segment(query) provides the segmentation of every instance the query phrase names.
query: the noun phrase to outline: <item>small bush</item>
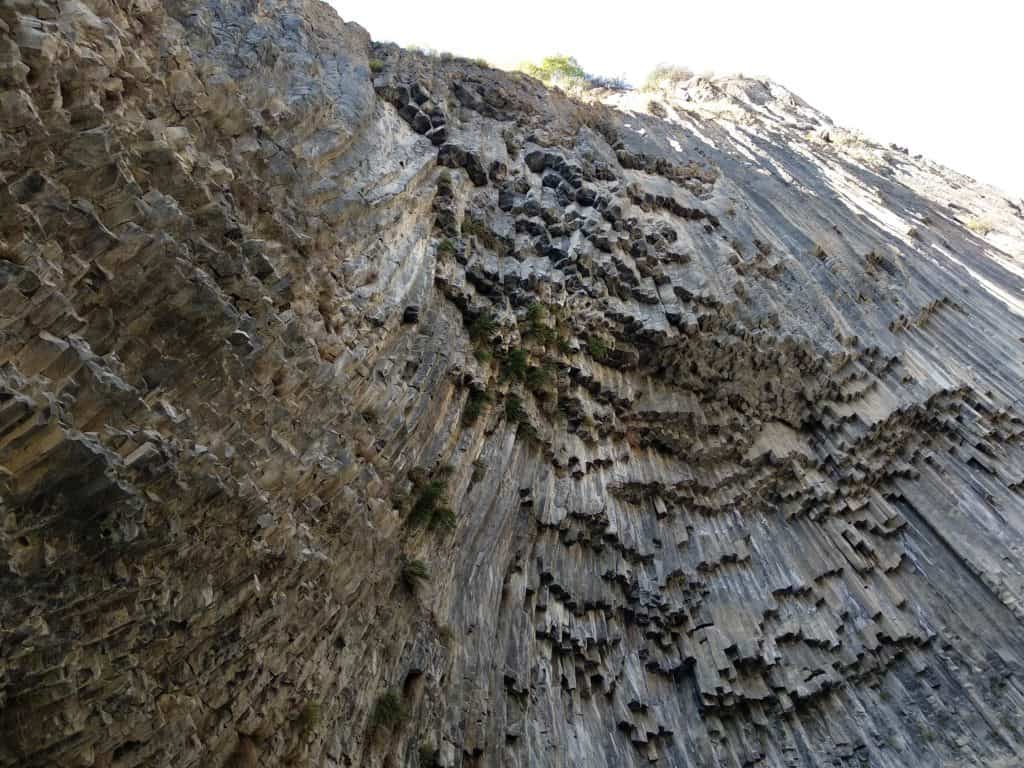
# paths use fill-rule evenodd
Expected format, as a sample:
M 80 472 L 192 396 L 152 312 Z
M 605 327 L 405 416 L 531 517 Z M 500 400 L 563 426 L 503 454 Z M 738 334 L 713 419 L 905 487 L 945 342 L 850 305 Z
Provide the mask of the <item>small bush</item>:
M 369 59 L 369 68 L 372 73 L 377 74 L 384 70 L 385 65 L 383 61 L 378 59 Z
M 312 731 L 320 723 L 321 717 L 321 707 L 319 703 L 313 702 L 307 702 L 301 711 L 298 720 L 299 724 L 304 732 Z
M 590 356 L 597 361 L 601 362 L 607 359 L 609 352 L 609 348 L 607 342 L 599 336 L 593 335 L 588 338 L 587 345 Z
M 439 764 L 439 751 L 425 744 L 419 747 L 419 768 L 438 768 Z
M 493 249 L 497 246 L 498 242 L 492 230 L 482 221 L 470 215 L 466 215 L 463 219 L 461 226 L 461 232 L 464 236 L 468 235 L 475 236 L 484 247 Z
M 449 507 L 445 506 L 437 509 L 435 514 L 430 523 L 431 530 L 437 529 L 452 530 L 456 527 L 457 521 L 454 511 Z
M 480 459 L 478 459 L 473 462 L 473 472 L 471 478 L 471 483 L 475 483 L 482 480 L 487 469 L 487 463 Z
M 506 378 L 524 381 L 526 377 L 528 366 L 526 350 L 520 348 L 512 348 L 504 356 L 502 360 L 502 373 Z
M 391 729 L 400 724 L 405 718 L 405 709 L 398 695 L 391 691 L 387 691 L 378 698 L 371 713 L 370 720 L 371 728 L 375 729 L 380 728 Z
M 436 195 L 441 201 L 450 200 L 454 195 L 454 182 L 451 174 L 446 168 L 438 174 L 436 189 Z
M 528 307 L 526 318 L 530 332 L 537 332 L 546 326 L 547 311 L 543 304 L 535 302 Z
M 468 397 L 463 411 L 462 420 L 465 425 L 471 425 L 477 421 L 485 409 L 490 399 L 489 395 L 485 390 L 472 388 Z
M 415 592 L 417 587 L 421 582 L 429 580 L 429 571 L 427 565 L 423 561 L 416 559 L 409 560 L 405 559 L 402 563 L 400 571 L 400 580 L 402 585 L 410 592 Z
M 438 502 L 442 500 L 446 491 L 446 483 L 442 480 L 436 479 L 428 482 L 423 486 L 413 506 L 412 512 L 413 516 L 426 516 L 431 512 Z
M 446 238 L 441 240 L 437 247 L 437 252 L 445 254 L 453 254 L 456 252 L 456 248 L 453 242 L 450 239 Z
M 548 347 L 557 340 L 557 330 L 549 324 L 550 313 L 544 305 L 535 301 L 527 310 L 526 321 L 526 327 L 524 331 L 524 337 L 529 337 L 536 340 L 545 347 Z
M 505 416 L 508 422 L 517 426 L 518 430 L 517 434 L 528 440 L 532 441 L 538 439 L 538 433 L 536 429 L 529 419 L 523 405 L 522 399 L 517 395 L 513 393 L 509 393 L 506 398 L 505 403 Z
M 529 420 L 524 418 L 525 419 L 520 420 L 518 426 L 518 435 L 529 441 L 536 441 L 540 438 L 537 429 Z
M 483 312 L 474 319 L 470 324 L 468 330 L 470 338 L 474 343 L 485 343 L 489 342 L 497 329 L 497 323 L 492 313 L 488 312 Z
M 993 221 L 987 217 L 973 217 L 964 222 L 967 228 L 976 234 L 983 237 L 992 232 L 995 228 Z
M 463 219 L 460 228 L 462 235 L 481 235 L 485 229 L 485 225 L 477 219 L 467 215 Z
M 557 343 L 558 337 L 558 333 L 554 328 L 547 326 L 542 326 L 535 331 L 532 331 L 527 334 L 528 337 L 535 340 L 546 349 Z
M 521 63 L 516 69 L 535 78 L 552 87 L 558 87 L 568 90 L 589 90 L 599 88 L 607 88 L 615 90 L 626 90 L 630 87 L 624 79 L 599 76 L 587 73 L 574 57 L 561 54 L 556 54 L 545 58 L 538 64 L 527 62 Z
M 645 91 L 657 90 L 659 88 L 673 88 L 693 77 L 694 73 L 689 68 L 668 64 L 659 64 L 646 77 L 643 87 Z
M 584 87 L 587 80 L 587 74 L 574 57 L 561 54 L 556 54 L 545 58 L 538 64 L 527 62 L 521 63 L 517 69 L 549 85 L 571 88 L 576 87 Z
M 510 422 L 516 423 L 525 418 L 525 411 L 523 407 L 521 398 L 513 393 L 509 393 L 504 402 L 505 417 Z
M 428 46 L 414 45 L 404 47 L 407 52 L 420 55 L 438 61 L 449 61 L 458 58 L 452 53 L 448 51 L 442 51 Z
M 455 524 L 455 514 L 448 506 L 446 501 L 447 483 L 443 478 L 434 478 L 423 484 L 419 489 L 408 518 L 410 524 L 416 526 L 424 525 L 433 530 L 439 528 L 452 528 Z
M 528 389 L 535 394 L 542 392 L 547 388 L 552 379 L 552 374 L 550 370 L 547 366 L 532 366 L 526 371 L 525 382 Z

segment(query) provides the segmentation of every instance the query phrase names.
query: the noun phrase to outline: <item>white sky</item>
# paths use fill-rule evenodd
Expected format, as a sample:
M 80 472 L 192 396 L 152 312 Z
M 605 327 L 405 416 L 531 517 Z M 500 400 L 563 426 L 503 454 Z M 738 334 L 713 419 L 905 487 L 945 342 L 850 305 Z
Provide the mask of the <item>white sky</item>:
M 345 21 L 356 21 L 375 38 L 486 59 L 496 66 L 508 67 L 558 52 L 575 56 L 589 73 L 623 77 L 637 85 L 658 62 L 680 64 L 696 70 L 766 76 L 782 84 L 846 128 L 859 129 L 875 140 L 895 143 L 1000 188 L 1015 198 L 1024 197 L 1024 3 L 1019 0 L 847 0 L 843 2 L 788 0 L 709 0 L 664 2 L 495 0 L 387 1 L 329 0 Z

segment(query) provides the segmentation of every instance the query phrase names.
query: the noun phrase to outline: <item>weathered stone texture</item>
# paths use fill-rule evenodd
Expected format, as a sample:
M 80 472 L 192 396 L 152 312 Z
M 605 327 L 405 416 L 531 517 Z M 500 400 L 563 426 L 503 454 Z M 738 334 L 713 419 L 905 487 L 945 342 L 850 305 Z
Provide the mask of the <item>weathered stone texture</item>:
M 313 0 L 8 0 L 0 6 L 0 766 L 634 766 L 1014 766 L 1024 760 L 1024 422 L 1023 219 L 1019 205 L 961 175 L 842 130 L 778 85 L 744 78 L 695 78 L 662 94 L 605 93 L 577 102 L 524 76 L 378 44 Z

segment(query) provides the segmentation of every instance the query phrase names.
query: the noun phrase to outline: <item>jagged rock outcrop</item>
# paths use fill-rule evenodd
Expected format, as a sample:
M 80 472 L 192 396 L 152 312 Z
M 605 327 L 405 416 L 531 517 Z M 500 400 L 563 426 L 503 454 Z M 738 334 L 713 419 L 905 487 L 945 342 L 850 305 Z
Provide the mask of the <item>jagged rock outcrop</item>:
M 313 0 L 8 0 L 0 19 L 0 766 L 630 766 L 1014 766 L 1024 760 L 1024 470 L 1022 384 L 1024 219 L 1019 206 L 965 177 L 842 130 L 778 85 L 744 78 L 696 78 L 662 93 L 606 93 L 575 101 L 524 76 L 371 43 L 364 31 Z

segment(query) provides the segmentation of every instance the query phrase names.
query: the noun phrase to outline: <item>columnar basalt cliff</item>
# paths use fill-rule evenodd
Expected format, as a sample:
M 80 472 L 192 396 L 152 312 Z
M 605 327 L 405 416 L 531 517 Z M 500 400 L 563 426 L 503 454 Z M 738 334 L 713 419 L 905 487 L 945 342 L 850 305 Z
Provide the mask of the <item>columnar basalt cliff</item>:
M 658 92 L 596 92 L 574 100 L 523 75 L 379 44 L 315 0 L 6 0 L 0 7 L 0 766 L 725 766 L 1021 766 L 1024 757 L 1024 220 L 1019 206 L 966 177 L 841 129 L 777 84 L 746 78 L 694 78 Z

